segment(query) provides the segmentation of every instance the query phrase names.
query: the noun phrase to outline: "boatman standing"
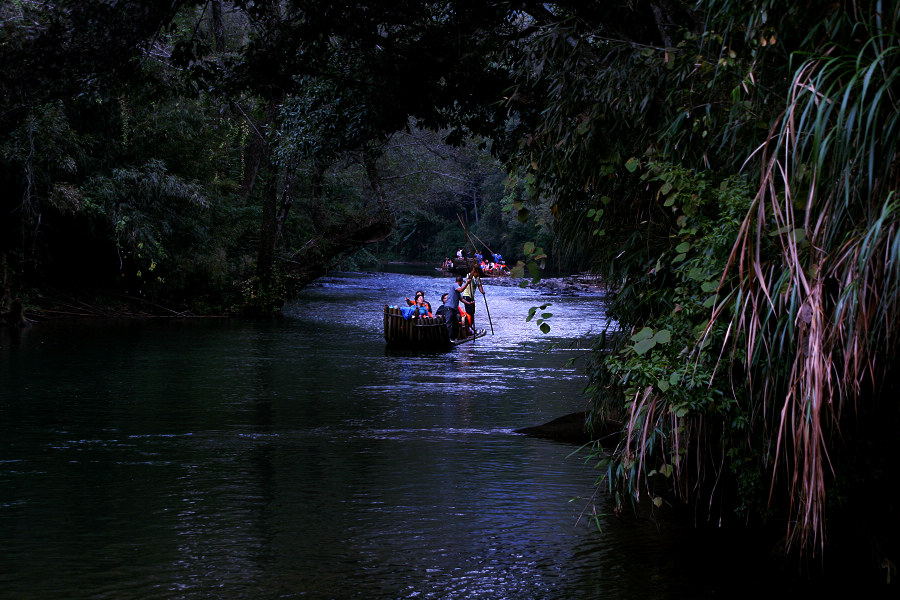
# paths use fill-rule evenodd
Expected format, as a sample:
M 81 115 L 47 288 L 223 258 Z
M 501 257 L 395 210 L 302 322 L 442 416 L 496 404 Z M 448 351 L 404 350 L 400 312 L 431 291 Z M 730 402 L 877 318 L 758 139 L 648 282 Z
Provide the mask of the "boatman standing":
M 481 277 L 484 275 L 479 266 L 475 266 L 467 278 L 465 286 L 461 293 L 461 300 L 469 317 L 470 324 L 475 331 L 475 289 L 479 290 L 484 295 L 484 291 L 481 282 Z
M 442 304 L 438 309 L 436 315 L 444 318 L 447 328 L 449 339 L 455 339 L 459 324 L 459 315 L 458 308 L 452 308 L 449 304 L 449 298 L 450 294 L 444 293 L 441 298 Z
M 449 293 L 442 296 L 442 301 L 443 305 L 438 309 L 438 315 L 442 315 L 447 323 L 451 339 L 457 339 L 459 336 L 460 323 L 459 322 L 459 306 L 461 297 L 461 293 L 469 282 L 468 277 L 464 283 L 461 276 L 457 276 L 455 285 Z

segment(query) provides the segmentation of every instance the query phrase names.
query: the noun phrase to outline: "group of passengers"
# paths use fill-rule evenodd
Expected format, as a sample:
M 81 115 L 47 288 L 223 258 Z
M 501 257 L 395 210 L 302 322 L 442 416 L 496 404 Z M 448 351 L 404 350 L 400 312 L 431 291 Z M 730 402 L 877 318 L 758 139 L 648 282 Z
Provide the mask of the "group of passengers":
M 505 273 L 509 271 L 502 256 L 500 253 L 493 253 L 491 260 L 485 260 L 484 256 L 479 252 L 475 252 L 475 256 L 476 264 L 478 264 L 482 271 L 490 275 L 493 275 L 497 273 Z
M 448 293 L 444 293 L 441 298 L 442 305 L 434 313 L 429 302 L 425 300 L 424 292 L 420 290 L 415 293 L 413 301 L 406 297 L 407 306 L 418 306 L 418 316 L 442 317 L 447 325 L 450 340 L 463 339 L 475 334 L 474 322 L 475 312 L 475 290 L 485 294 L 481 282 L 482 272 L 477 266 L 464 278 L 457 275 L 455 284 Z
M 480 269 L 482 273 L 490 276 L 503 275 L 508 274 L 509 270 L 506 265 L 505 261 L 500 253 L 493 253 L 487 261 L 481 252 L 475 252 L 474 257 L 474 262 Z M 456 254 L 458 264 L 464 265 L 472 258 L 471 254 L 466 256 L 460 247 Z M 448 271 L 454 268 L 454 262 L 450 257 L 446 257 L 442 264 L 442 269 Z

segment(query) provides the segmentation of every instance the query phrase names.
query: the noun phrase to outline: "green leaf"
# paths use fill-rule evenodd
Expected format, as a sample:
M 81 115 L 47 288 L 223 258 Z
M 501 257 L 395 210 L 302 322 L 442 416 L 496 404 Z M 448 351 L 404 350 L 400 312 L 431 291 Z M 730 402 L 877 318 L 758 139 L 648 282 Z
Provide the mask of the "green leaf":
M 552 313 L 542 313 L 541 316 L 541 318 L 546 319 L 548 319 L 552 317 L 553 316 Z
M 523 250 L 526 255 L 529 255 L 533 253 L 535 247 L 535 243 L 530 241 L 524 244 Z
M 663 185 L 660 189 L 660 193 L 663 195 L 667 195 L 671 191 L 673 186 L 670 182 L 667 182 L 663 184 Z
M 675 252 L 680 253 L 685 253 L 690 250 L 692 246 L 690 242 L 682 242 L 682 243 L 677 246 L 676 245 Z
M 640 165 L 640 161 L 636 158 L 632 157 L 624 164 L 627 170 L 632 173 L 636 171 Z
M 687 275 L 688 278 L 697 281 L 705 281 L 707 278 L 707 271 L 696 267 L 691 268 Z
M 680 418 L 685 416 L 690 412 L 689 408 L 683 406 L 678 408 L 677 408 L 675 412 L 676 416 Z
M 546 323 L 541 323 L 540 326 L 540 330 L 545 334 L 549 333 L 551 329 L 550 325 Z
M 656 343 L 663 344 L 668 344 L 671 340 L 671 331 L 664 329 L 658 331 L 652 338 Z
M 645 327 L 630 337 L 631 340 L 636 342 L 651 338 L 653 334 L 653 329 L 649 327 Z
M 715 292 L 718 288 L 718 281 L 706 281 L 701 286 L 701 290 L 708 293 L 711 292 Z
M 656 346 L 656 341 L 651 338 L 640 341 L 633 346 L 634 350 L 638 355 L 642 355 L 651 349 Z
M 526 322 L 530 322 L 533 318 L 535 314 L 538 309 L 538 307 L 531 307 L 529 310 L 528 316 L 526 318 Z
M 666 477 L 670 477 L 673 471 L 673 469 L 672 465 L 668 464 L 664 464 L 659 468 L 659 472 L 662 474 Z
M 670 389 L 670 385 L 668 381 L 660 379 L 657 383 L 657 388 L 664 392 L 668 391 Z
M 653 504 L 658 508 L 662 506 L 663 502 L 663 501 L 662 497 L 658 496 L 654 496 L 652 500 Z
M 587 217 L 589 218 L 593 218 L 597 211 L 595 211 L 597 210 L 592 208 L 587 211 Z

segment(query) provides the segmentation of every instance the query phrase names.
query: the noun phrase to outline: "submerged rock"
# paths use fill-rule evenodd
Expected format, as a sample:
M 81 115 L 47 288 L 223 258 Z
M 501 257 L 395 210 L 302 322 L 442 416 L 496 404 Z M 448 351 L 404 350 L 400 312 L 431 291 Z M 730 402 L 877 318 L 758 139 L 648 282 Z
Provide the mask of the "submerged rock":
M 611 445 L 617 439 L 619 427 L 612 423 L 603 423 L 599 426 L 595 425 L 590 432 L 586 426 L 588 414 L 585 410 L 560 417 L 544 424 L 517 429 L 515 433 L 562 442 L 577 444 L 586 444 L 597 440 L 603 445 Z

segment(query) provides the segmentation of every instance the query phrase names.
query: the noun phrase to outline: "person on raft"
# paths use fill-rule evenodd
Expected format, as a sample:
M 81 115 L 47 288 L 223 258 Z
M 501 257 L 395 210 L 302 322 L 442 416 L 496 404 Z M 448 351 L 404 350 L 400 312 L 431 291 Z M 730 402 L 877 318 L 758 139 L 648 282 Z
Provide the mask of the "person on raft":
M 426 301 L 424 295 L 423 291 L 420 290 L 415 292 L 414 300 L 410 300 L 407 296 L 405 299 L 408 306 L 417 305 L 415 306 L 423 307 L 427 310 L 427 314 L 423 316 L 433 317 L 432 308 L 429 302 Z
M 475 305 L 475 299 L 474 297 L 476 289 L 484 295 L 484 291 L 481 282 L 481 277 L 483 277 L 483 273 L 480 267 L 476 266 L 472 270 L 467 279 L 467 282 L 461 294 L 461 300 L 464 306 L 469 319 L 469 323 L 474 331 Z

